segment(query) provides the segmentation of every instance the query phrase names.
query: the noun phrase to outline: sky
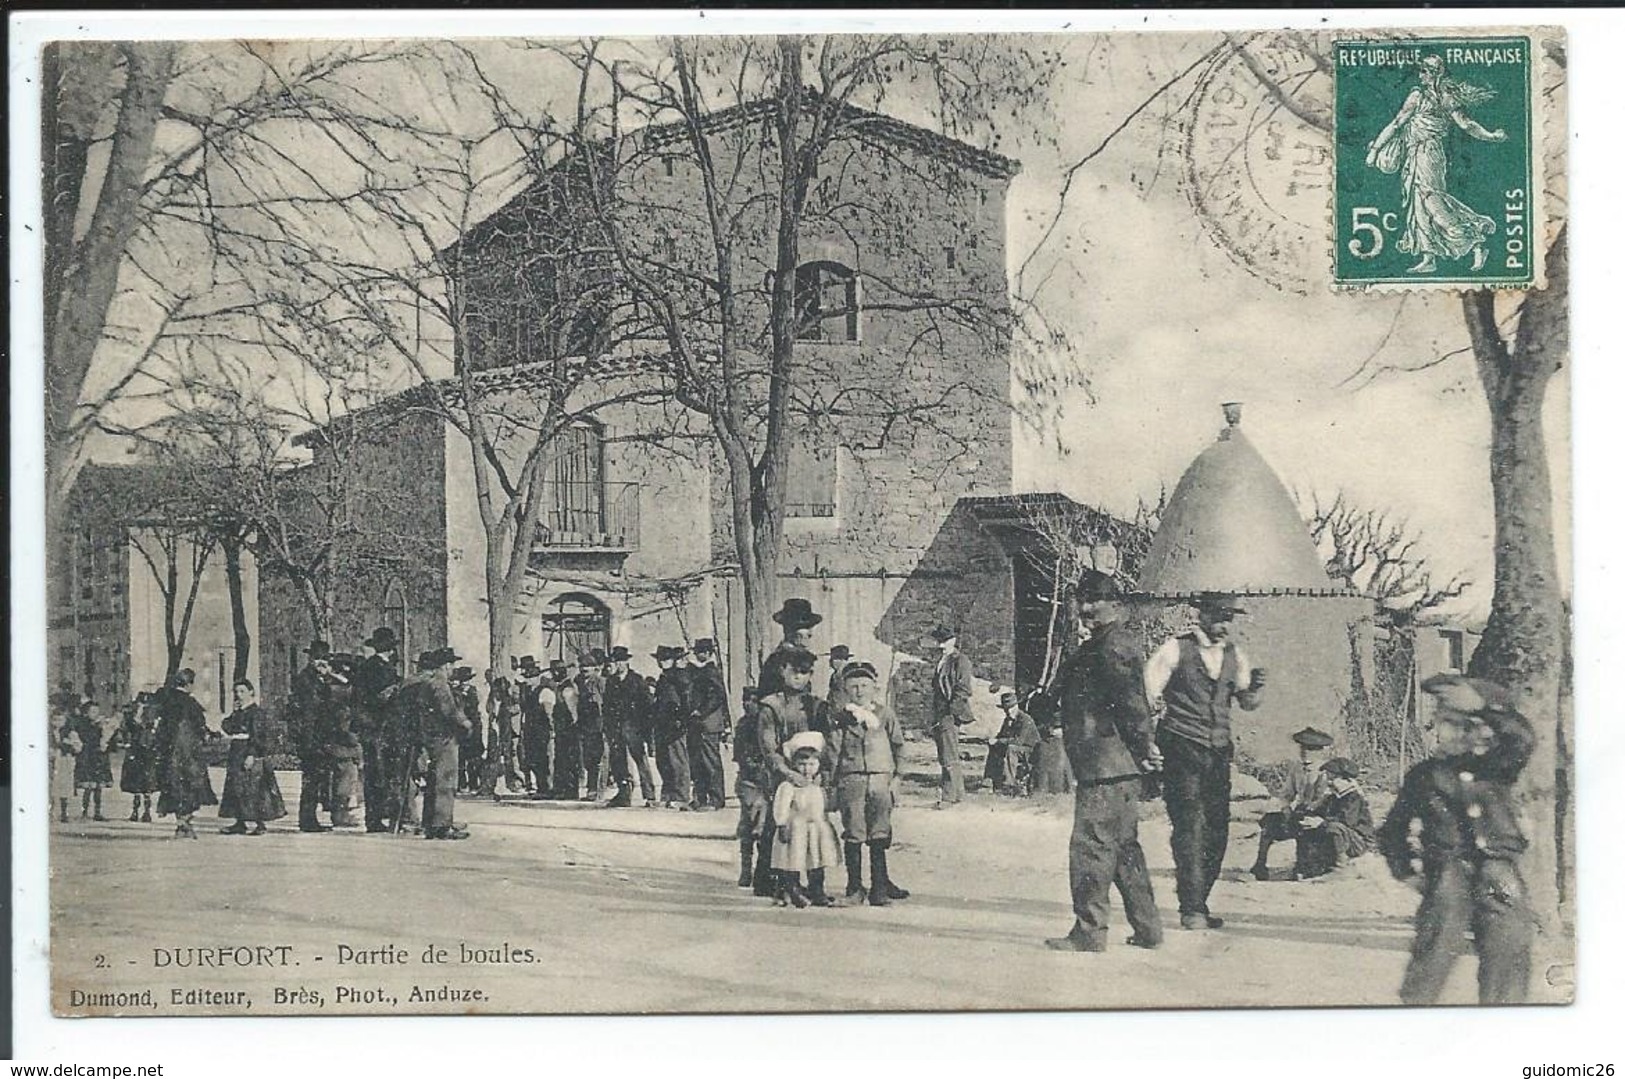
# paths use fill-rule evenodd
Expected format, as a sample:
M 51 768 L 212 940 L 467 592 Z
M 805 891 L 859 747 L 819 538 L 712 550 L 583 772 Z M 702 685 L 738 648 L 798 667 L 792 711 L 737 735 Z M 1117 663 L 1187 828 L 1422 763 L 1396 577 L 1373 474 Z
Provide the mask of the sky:
M 1412 368 L 1467 345 L 1458 302 L 1452 294 L 1334 294 L 1326 285 L 1328 211 L 1309 193 L 1285 198 L 1277 160 L 1257 155 L 1245 161 L 1263 215 L 1280 217 L 1294 241 L 1273 284 L 1234 260 L 1197 215 L 1185 166 L 1186 133 L 1213 121 L 1215 102 L 1258 91 L 1240 81 L 1199 95 L 1195 77 L 1175 78 L 1217 42 L 1213 35 L 1161 34 L 1046 38 L 1032 45 L 1062 48 L 1066 60 L 1041 103 L 1001 129 L 1000 150 L 1024 162 L 1009 192 L 1007 253 L 1013 281 L 1075 345 L 1072 360 L 1088 386 L 1066 394 L 1056 427 L 1034 431 L 1018 422 L 1013 480 L 1017 490 L 1060 490 L 1083 502 L 1121 513 L 1175 485 L 1185 467 L 1221 428 L 1220 401 L 1244 401 L 1246 434 L 1299 495 L 1346 493 L 1355 504 L 1406 519 L 1442 578 L 1458 573 L 1475 584 L 1455 609 L 1469 618 L 1486 614 L 1492 576 L 1492 514 L 1487 459 L 1488 415 L 1467 354 L 1421 372 L 1352 378 L 1366 365 Z M 488 42 L 469 46 L 485 68 L 532 116 L 565 109 L 575 89 L 564 68 L 544 53 Z M 398 77 L 369 88 L 402 110 L 473 131 L 475 121 L 446 99 L 434 77 Z M 1567 379 L 1560 376 L 1549 392 L 1548 419 L 1555 490 L 1568 491 Z M 480 168 L 493 176 L 478 192 L 477 217 L 511 194 L 516 173 L 503 169 L 512 148 L 497 139 L 482 147 Z M 899 92 L 887 108 L 907 120 L 923 119 L 919 103 Z M 1306 145 L 1325 139 L 1287 124 L 1288 136 Z M 1560 544 L 1567 553 L 1567 513 L 1560 512 Z M 1064 187 L 1066 169 L 1089 155 Z

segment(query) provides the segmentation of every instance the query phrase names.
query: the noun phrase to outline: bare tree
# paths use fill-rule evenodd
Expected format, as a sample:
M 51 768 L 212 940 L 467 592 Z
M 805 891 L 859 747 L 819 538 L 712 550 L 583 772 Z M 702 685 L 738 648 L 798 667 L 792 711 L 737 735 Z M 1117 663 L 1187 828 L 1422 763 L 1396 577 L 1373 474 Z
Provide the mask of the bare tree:
M 1458 572 L 1439 584 L 1427 557 L 1417 549 L 1423 538 L 1403 519 L 1385 511 L 1362 508 L 1353 502 L 1345 492 L 1339 491 L 1328 502 L 1318 493 L 1311 493 L 1307 515 L 1310 533 L 1326 562 L 1327 572 L 1333 579 L 1376 600 L 1399 625 L 1405 625 L 1463 595 L 1471 585 Z
M 937 420 L 947 411 L 1009 406 L 1008 385 L 931 378 L 932 361 L 952 341 L 975 340 L 983 350 L 1007 356 L 1019 324 L 1008 302 L 1002 263 L 963 274 L 945 272 L 943 245 L 896 226 L 923 189 L 934 191 L 938 206 L 962 208 L 987 193 L 968 177 L 970 163 L 1008 179 L 1012 162 L 937 135 L 929 150 L 953 147 L 953 164 L 902 148 L 888 136 L 903 126 L 877 112 L 893 95 L 927 97 L 943 130 L 954 136 L 982 135 L 997 146 L 996 119 L 1040 104 L 1053 53 L 897 37 L 676 40 L 627 51 L 597 42 L 545 49 L 576 66 L 580 84 L 566 165 L 587 195 L 634 334 L 648 339 L 666 356 L 675 394 L 708 424 L 731 496 L 724 529 L 734 550 L 744 597 L 746 650 L 755 663 L 767 642 L 788 504 L 791 463 L 800 452 L 877 446 L 898 438 L 957 437 Z M 838 378 L 807 360 L 809 341 L 854 339 L 860 313 L 873 311 L 904 327 L 892 361 Z M 805 257 L 817 237 L 846 237 L 891 227 L 880 243 L 891 259 L 865 271 L 860 301 L 850 268 Z M 680 172 L 684 196 L 648 178 Z M 938 454 L 947 468 L 969 447 Z

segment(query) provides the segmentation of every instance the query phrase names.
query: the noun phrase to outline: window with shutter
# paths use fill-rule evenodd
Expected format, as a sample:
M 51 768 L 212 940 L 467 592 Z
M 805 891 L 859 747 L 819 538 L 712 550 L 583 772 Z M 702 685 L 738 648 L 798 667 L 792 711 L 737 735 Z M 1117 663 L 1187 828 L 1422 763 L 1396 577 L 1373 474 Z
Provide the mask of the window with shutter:
M 837 493 L 837 452 L 832 440 L 824 440 L 809 431 L 793 441 L 789 452 L 785 502 L 786 518 L 831 518 L 835 516 Z

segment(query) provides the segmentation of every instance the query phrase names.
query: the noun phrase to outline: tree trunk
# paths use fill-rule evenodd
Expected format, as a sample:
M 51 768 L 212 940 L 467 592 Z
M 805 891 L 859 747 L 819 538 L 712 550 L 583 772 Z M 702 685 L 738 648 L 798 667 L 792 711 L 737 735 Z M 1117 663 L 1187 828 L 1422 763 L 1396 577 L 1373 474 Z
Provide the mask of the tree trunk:
M 243 590 L 241 558 L 242 546 L 240 539 L 234 535 L 221 538 L 231 615 L 234 649 L 233 682 L 247 677 L 252 640 L 247 623 Z
M 488 602 L 488 638 L 490 667 L 501 676 L 506 676 L 509 666 L 513 617 L 517 599 L 508 587 L 503 565 L 500 535 L 488 535 L 486 546 L 486 578 Z
M 1571 958 L 1560 902 L 1571 867 L 1559 857 L 1572 849 L 1561 841 L 1567 827 L 1559 812 L 1559 758 L 1562 735 L 1566 621 L 1553 526 L 1553 502 L 1543 418 L 1546 388 L 1566 357 L 1567 296 L 1566 229 L 1560 231 L 1548 258 L 1549 288 L 1527 296 L 1514 343 L 1510 348 L 1497 329 L 1493 299 L 1488 293 L 1466 293 L 1463 306 L 1491 419 L 1490 466 L 1495 522 L 1495 589 L 1486 629 L 1469 665 L 1469 674 L 1495 681 L 1515 690 L 1538 738 L 1521 786 L 1532 833 L 1524 867 L 1542 931 L 1536 970 L 1538 979 Z

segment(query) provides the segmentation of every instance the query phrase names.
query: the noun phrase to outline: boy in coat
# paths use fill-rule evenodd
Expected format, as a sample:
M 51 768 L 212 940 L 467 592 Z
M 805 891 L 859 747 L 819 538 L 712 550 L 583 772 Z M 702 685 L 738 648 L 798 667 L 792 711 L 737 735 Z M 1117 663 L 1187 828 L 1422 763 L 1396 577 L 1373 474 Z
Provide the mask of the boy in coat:
M 1408 770 L 1393 808 L 1378 833 L 1378 844 L 1394 877 L 1418 887 L 1423 895 L 1416 917 L 1416 935 L 1400 994 L 1406 1004 L 1436 1004 L 1469 929 L 1479 961 L 1478 980 L 1480 1004 L 1523 1003 L 1528 997 L 1534 920 L 1518 863 L 1528 845 L 1519 824 L 1514 785 L 1533 753 L 1534 729 L 1515 709 L 1510 691 L 1486 680 L 1441 673 L 1421 685 L 1438 703 L 1434 726 L 1438 739 L 1433 756 Z M 1419 840 L 1411 840 L 1413 823 L 1420 826 Z
M 1334 757 L 1320 768 L 1328 788 L 1321 800 L 1300 819 L 1294 877 L 1299 880 L 1319 877 L 1347 866 L 1350 860 L 1366 853 L 1375 845 L 1376 833 L 1368 803 L 1358 780 L 1359 770 L 1355 762 L 1346 757 Z
M 1322 765 L 1334 740 L 1331 735 L 1308 726 L 1291 736 L 1298 747 L 1299 759 L 1288 766 L 1278 808 L 1261 816 L 1258 851 L 1251 872 L 1256 881 L 1269 881 L 1267 857 L 1273 843 L 1297 839 L 1301 831 L 1303 818 L 1319 805 L 1327 794 L 1327 778 L 1323 772 Z
M 842 834 L 847 881 L 846 896 L 861 903 L 866 895 L 862 883 L 862 852 L 866 845 L 870 852 L 871 882 L 867 897 L 871 905 L 883 906 L 910 895 L 889 877 L 888 852 L 892 842 L 892 813 L 896 800 L 904 741 L 901 724 L 879 696 L 877 671 L 869 662 L 849 662 L 842 671 L 844 705 L 830 709 L 828 755 L 835 778 L 836 802 L 842 821 Z

